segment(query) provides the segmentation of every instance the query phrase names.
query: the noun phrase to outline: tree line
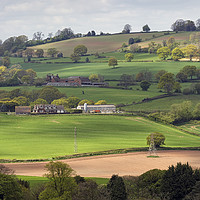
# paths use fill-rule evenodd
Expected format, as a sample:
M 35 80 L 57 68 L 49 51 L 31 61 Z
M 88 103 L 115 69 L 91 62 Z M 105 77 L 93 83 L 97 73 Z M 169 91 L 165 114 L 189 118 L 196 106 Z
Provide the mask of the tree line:
M 66 110 L 70 110 L 71 108 L 75 108 L 79 105 L 84 105 L 85 102 L 89 105 L 104 105 L 108 103 L 104 100 L 100 100 L 96 102 L 92 101 L 93 100 L 81 99 L 80 98 L 73 96 L 67 97 L 64 93 L 60 92 L 57 88 L 50 86 L 46 86 L 39 90 L 26 91 L 28 90 L 15 89 L 10 91 L 0 90 L 0 112 L 6 112 L 10 111 L 13 112 L 15 111 L 15 106 L 32 106 L 32 107 L 37 104 L 46 104 L 63 105 Z
M 166 199 L 173 200 L 198 200 L 200 197 L 200 169 L 193 169 L 188 163 L 186 164 L 177 163 L 177 165 L 169 166 L 167 170 L 152 169 L 139 176 L 126 176 L 122 177 L 114 174 L 109 180 L 107 184 L 103 184 L 99 185 L 94 181 L 90 179 L 86 179 L 76 174 L 75 172 L 69 165 L 59 161 L 51 161 L 44 166 L 47 172 L 44 176 L 48 179 L 46 183 L 37 183 L 35 186 L 31 187 L 29 182 L 24 180 L 19 179 L 15 176 L 13 171 L 3 165 L 0 165 L 0 199 L 6 199 L 21 200 L 25 199 L 34 200 L 38 199 L 41 200 L 60 199 L 73 200 L 119 200 L 142 199 L 149 199 L 162 200 Z

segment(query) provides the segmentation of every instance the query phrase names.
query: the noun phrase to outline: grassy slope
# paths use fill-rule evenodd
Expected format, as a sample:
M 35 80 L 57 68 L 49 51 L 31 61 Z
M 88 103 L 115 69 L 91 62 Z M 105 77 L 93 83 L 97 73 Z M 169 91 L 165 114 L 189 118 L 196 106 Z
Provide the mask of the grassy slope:
M 153 39 L 153 34 L 157 37 L 165 35 L 164 34 L 164 32 L 157 32 L 155 33 L 136 33 L 128 34 L 108 35 L 104 36 L 88 37 L 78 38 L 51 43 L 35 46 L 29 48 L 38 49 L 44 49 L 45 53 L 49 48 L 56 48 L 60 51 L 63 52 L 64 56 L 66 57 L 70 56 L 73 52 L 74 47 L 80 44 L 85 45 L 88 49 L 88 53 L 94 53 L 98 52 L 100 53 L 105 52 L 109 52 L 114 51 L 120 48 L 123 43 L 129 44 L 128 43 L 129 38 L 141 38 L 143 41 Z
M 44 49 L 45 53 L 49 48 L 56 48 L 63 53 L 65 57 L 69 57 L 73 52 L 74 47 L 80 44 L 87 46 L 89 54 L 98 52 L 100 53 L 105 52 L 109 52 L 118 50 L 122 45 L 124 43 L 128 44 L 129 37 L 130 38 L 142 38 L 142 42 L 138 44 L 143 47 L 148 47 L 148 43 L 152 42 L 150 41 L 156 41 L 154 42 L 163 44 L 162 43 L 163 40 L 168 40 L 169 36 L 173 36 L 177 42 L 180 42 L 183 46 L 183 42 L 188 41 L 190 36 L 191 32 L 180 32 L 176 33 L 172 32 L 171 31 L 169 35 L 164 35 L 165 32 L 158 32 L 144 33 L 139 33 L 124 34 L 112 35 L 100 36 L 92 37 L 88 37 L 78 38 L 67 40 L 41 45 L 35 46 L 30 48 L 36 49 L 40 49 L 40 48 Z
M 169 97 L 161 99 L 151 101 L 146 103 L 140 104 L 124 107 L 123 108 L 124 110 L 131 111 L 165 111 L 169 111 L 172 104 L 179 104 L 183 102 L 184 101 L 191 101 L 193 104 L 193 106 L 200 102 L 200 96 L 198 95 L 180 95 L 182 96 L 177 96 Z
M 129 104 L 133 102 L 133 101 L 136 102 L 140 101 L 145 98 L 160 95 L 157 88 L 156 89 L 156 84 L 149 89 L 149 91 L 144 92 L 140 90 L 135 89 L 140 87 L 138 86 L 133 86 L 133 90 L 112 89 L 107 88 L 83 87 L 74 88 L 70 87 L 58 87 L 58 88 L 61 92 L 66 94 L 67 97 L 71 96 L 75 96 L 81 99 L 88 99 L 92 100 L 96 102 L 99 100 L 103 99 L 107 101 L 107 103 L 112 104 L 121 104 L 119 103 Z M 38 87 L 18 86 L 16 87 L 1 87 L 2 90 L 6 90 L 8 91 L 19 88 L 30 91 L 31 90 L 40 89 L 43 87 Z M 84 94 L 82 94 L 83 89 L 84 90 Z
M 192 147 L 199 146 L 200 141 L 200 137 L 189 135 L 168 126 L 162 125 L 142 118 L 119 116 L 83 115 L 61 115 L 25 116 L 12 116 L 0 115 L 1 120 L 0 121 L 0 142 L 1 150 L 0 158 L 5 159 L 23 159 L 46 158 L 51 158 L 57 156 L 65 155 L 74 153 L 74 128 L 77 127 L 78 139 L 77 137 L 78 149 L 78 153 L 124 148 L 139 147 L 146 147 L 146 138 L 149 133 L 154 132 L 162 132 L 166 137 L 166 145 L 172 147 L 186 147 L 190 146 Z
M 88 76 L 93 73 L 104 75 L 105 79 L 119 79 L 122 74 L 136 74 L 141 71 L 147 69 L 151 71 L 153 73 L 155 73 L 162 69 L 171 72 L 175 74 L 179 72 L 179 70 L 185 66 L 185 65 L 189 65 L 192 63 L 184 62 L 175 62 L 171 61 L 173 62 L 119 62 L 117 67 L 113 69 L 112 67 L 109 67 L 107 63 L 77 63 L 55 64 L 51 64 L 27 63 L 23 63 L 21 64 L 24 69 L 28 69 L 31 68 L 37 72 L 38 77 L 46 77 L 47 72 L 48 73 L 59 74 L 61 78 L 71 76 Z M 191 64 L 197 66 L 195 67 L 200 67 L 200 63 L 196 62 Z

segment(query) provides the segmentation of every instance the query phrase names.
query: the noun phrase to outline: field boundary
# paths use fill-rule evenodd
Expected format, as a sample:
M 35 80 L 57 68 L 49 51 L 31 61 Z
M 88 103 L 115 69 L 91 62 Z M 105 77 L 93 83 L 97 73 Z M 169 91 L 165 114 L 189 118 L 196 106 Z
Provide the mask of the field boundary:
M 26 159 L 22 160 L 14 159 L 0 159 L 0 163 L 18 163 L 35 162 L 41 162 L 50 161 L 63 160 L 76 158 L 85 157 L 89 157 L 101 155 L 105 155 L 120 154 L 124 154 L 134 152 L 148 152 L 149 148 L 147 147 L 143 147 L 139 148 L 129 148 L 119 149 L 104 151 L 91 152 L 78 154 L 69 155 L 53 157 L 50 159 Z M 160 151 L 173 150 L 179 150 L 183 151 L 187 150 L 194 151 L 200 151 L 200 147 L 161 147 L 156 149 Z

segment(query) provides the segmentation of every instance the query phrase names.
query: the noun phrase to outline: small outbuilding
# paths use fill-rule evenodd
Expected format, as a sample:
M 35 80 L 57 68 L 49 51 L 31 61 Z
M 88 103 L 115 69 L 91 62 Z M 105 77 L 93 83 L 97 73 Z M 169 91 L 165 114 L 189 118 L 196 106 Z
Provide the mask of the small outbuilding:
M 15 112 L 17 115 L 22 114 L 30 114 L 31 112 L 31 106 L 15 106 Z

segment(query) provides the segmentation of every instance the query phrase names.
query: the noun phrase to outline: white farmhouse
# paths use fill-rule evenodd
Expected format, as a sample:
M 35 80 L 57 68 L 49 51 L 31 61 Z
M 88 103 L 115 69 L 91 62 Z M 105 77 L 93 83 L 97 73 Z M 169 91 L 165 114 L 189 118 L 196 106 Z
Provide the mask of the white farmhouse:
M 115 113 L 116 111 L 116 106 L 112 104 L 106 105 L 87 105 L 87 103 L 83 104 L 85 105 L 80 105 L 76 108 L 79 109 L 83 110 L 83 112 L 88 112 L 92 113 L 90 112 L 96 113 L 94 112 L 99 113 Z

